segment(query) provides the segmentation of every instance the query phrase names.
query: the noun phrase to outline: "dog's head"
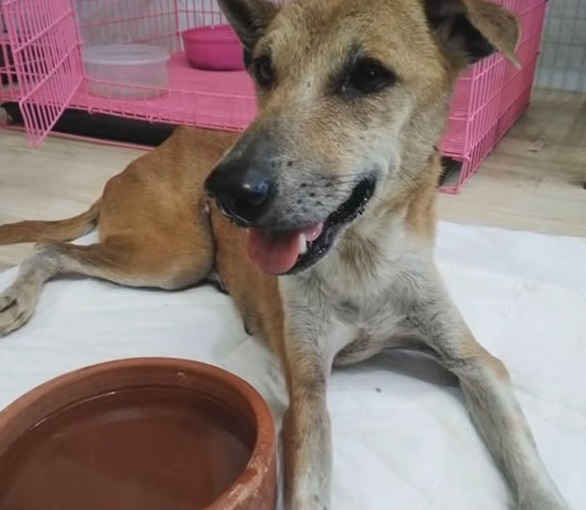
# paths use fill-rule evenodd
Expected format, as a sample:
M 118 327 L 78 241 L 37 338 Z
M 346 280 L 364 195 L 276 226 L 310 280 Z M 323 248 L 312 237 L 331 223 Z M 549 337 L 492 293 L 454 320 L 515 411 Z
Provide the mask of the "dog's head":
M 260 114 L 206 180 L 206 190 L 218 201 L 225 214 L 249 230 L 249 255 L 266 272 L 282 275 L 311 267 L 330 249 L 341 231 L 368 208 L 376 209 L 379 196 L 388 201 L 416 184 L 443 130 L 450 91 L 456 76 L 469 65 L 499 50 L 512 62 L 520 33 L 514 15 L 485 0 L 292 0 L 278 7 L 267 0 L 217 0 L 244 45 L 248 68 L 256 86 Z

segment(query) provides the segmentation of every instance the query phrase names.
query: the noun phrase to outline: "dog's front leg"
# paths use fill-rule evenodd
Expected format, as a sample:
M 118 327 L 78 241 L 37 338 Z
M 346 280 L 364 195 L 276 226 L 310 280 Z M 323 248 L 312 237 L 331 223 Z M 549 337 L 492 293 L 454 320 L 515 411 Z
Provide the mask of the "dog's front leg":
M 332 325 L 328 319 L 313 307 L 298 307 L 294 305 L 287 308 L 284 345 L 282 356 L 286 375 L 289 397 L 289 406 L 284 416 L 282 436 L 284 449 L 285 489 L 285 506 L 287 510 L 330 510 L 330 493 L 332 462 L 330 421 L 326 401 L 327 382 L 339 337 L 334 340 L 330 335 Z
M 420 293 L 422 300 L 413 306 L 406 322 L 417 329 L 435 357 L 448 369 L 458 377 L 472 418 L 492 455 L 501 468 L 513 491 L 515 498 L 514 510 L 568 510 L 567 506 L 543 464 L 525 417 L 514 395 L 508 372 L 502 362 L 493 356 L 478 343 L 449 299 L 438 278 L 431 283 L 424 292 Z
M 328 510 L 330 506 L 330 483 L 332 464 L 330 422 L 326 404 L 326 379 L 319 373 L 324 366 L 312 365 L 319 360 L 313 359 L 290 366 L 291 375 L 289 381 L 290 402 L 284 418 L 283 427 L 283 438 L 285 470 L 285 506 L 287 510 Z

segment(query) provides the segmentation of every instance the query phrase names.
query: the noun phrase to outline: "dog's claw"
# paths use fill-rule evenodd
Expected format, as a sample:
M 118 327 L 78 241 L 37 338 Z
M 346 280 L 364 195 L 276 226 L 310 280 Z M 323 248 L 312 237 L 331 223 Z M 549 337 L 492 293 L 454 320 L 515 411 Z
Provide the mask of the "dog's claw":
M 34 309 L 34 303 L 26 293 L 13 292 L 11 289 L 7 289 L 0 297 L 0 336 L 5 336 L 13 332 L 21 327 L 28 321 L 32 314 Z
M 15 302 L 14 298 L 11 296 L 0 296 L 0 313 L 4 312 L 5 311 L 12 306 Z
M 9 323 L 5 325 L 0 324 L 0 336 L 6 336 L 16 330 L 23 326 L 28 319 L 28 317 L 23 312 L 17 316 Z
M 546 493 L 533 497 L 529 497 L 518 504 L 517 510 L 570 510 L 565 501 L 562 500 L 561 495 L 554 493 Z

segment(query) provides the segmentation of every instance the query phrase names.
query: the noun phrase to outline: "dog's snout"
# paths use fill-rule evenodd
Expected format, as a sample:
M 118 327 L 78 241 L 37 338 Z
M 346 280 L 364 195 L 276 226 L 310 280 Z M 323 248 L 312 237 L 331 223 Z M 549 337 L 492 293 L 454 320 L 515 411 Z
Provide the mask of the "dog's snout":
M 225 214 L 237 221 L 249 225 L 257 223 L 266 213 L 272 201 L 275 186 L 270 176 L 266 173 L 259 170 L 247 169 L 243 170 L 241 164 L 237 161 L 228 161 L 219 165 L 209 176 L 205 185 L 207 193 L 217 200 Z

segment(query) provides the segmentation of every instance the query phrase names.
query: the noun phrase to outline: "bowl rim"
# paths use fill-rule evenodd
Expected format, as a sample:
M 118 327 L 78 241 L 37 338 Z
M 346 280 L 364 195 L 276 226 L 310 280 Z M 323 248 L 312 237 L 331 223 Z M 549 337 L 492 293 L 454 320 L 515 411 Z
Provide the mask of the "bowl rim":
M 171 56 L 168 50 L 162 46 L 145 43 L 114 43 L 110 44 L 99 44 L 86 46 L 82 51 L 82 59 L 85 64 L 104 66 L 102 65 L 115 66 L 140 66 L 164 63 L 170 60 Z M 112 55 L 123 56 L 123 59 L 111 59 Z M 109 54 L 104 55 L 105 51 Z M 130 53 L 132 55 L 129 59 Z
M 228 488 L 210 505 L 204 510 L 224 510 L 233 508 L 236 504 L 244 501 L 261 487 L 265 476 L 270 475 L 269 471 L 276 469 L 276 428 L 272 412 L 260 393 L 249 383 L 235 374 L 215 365 L 193 360 L 169 357 L 135 357 L 103 362 L 87 366 L 61 374 L 35 387 L 22 395 L 0 411 L 0 434 L 10 427 L 14 419 L 38 402 L 66 387 L 73 385 L 83 384 L 84 380 L 114 371 L 140 369 L 166 369 L 181 373 L 187 372 L 199 377 L 204 377 L 229 387 L 236 393 L 241 400 L 249 406 L 256 426 L 256 438 L 246 467 Z M 97 389 L 96 395 L 106 393 Z
M 196 27 L 187 28 L 180 33 L 184 41 L 213 42 L 229 42 L 241 44 L 235 31 L 230 24 L 219 24 L 215 25 L 207 25 Z M 214 32 L 220 36 L 214 39 L 209 39 L 205 38 L 205 35 Z

